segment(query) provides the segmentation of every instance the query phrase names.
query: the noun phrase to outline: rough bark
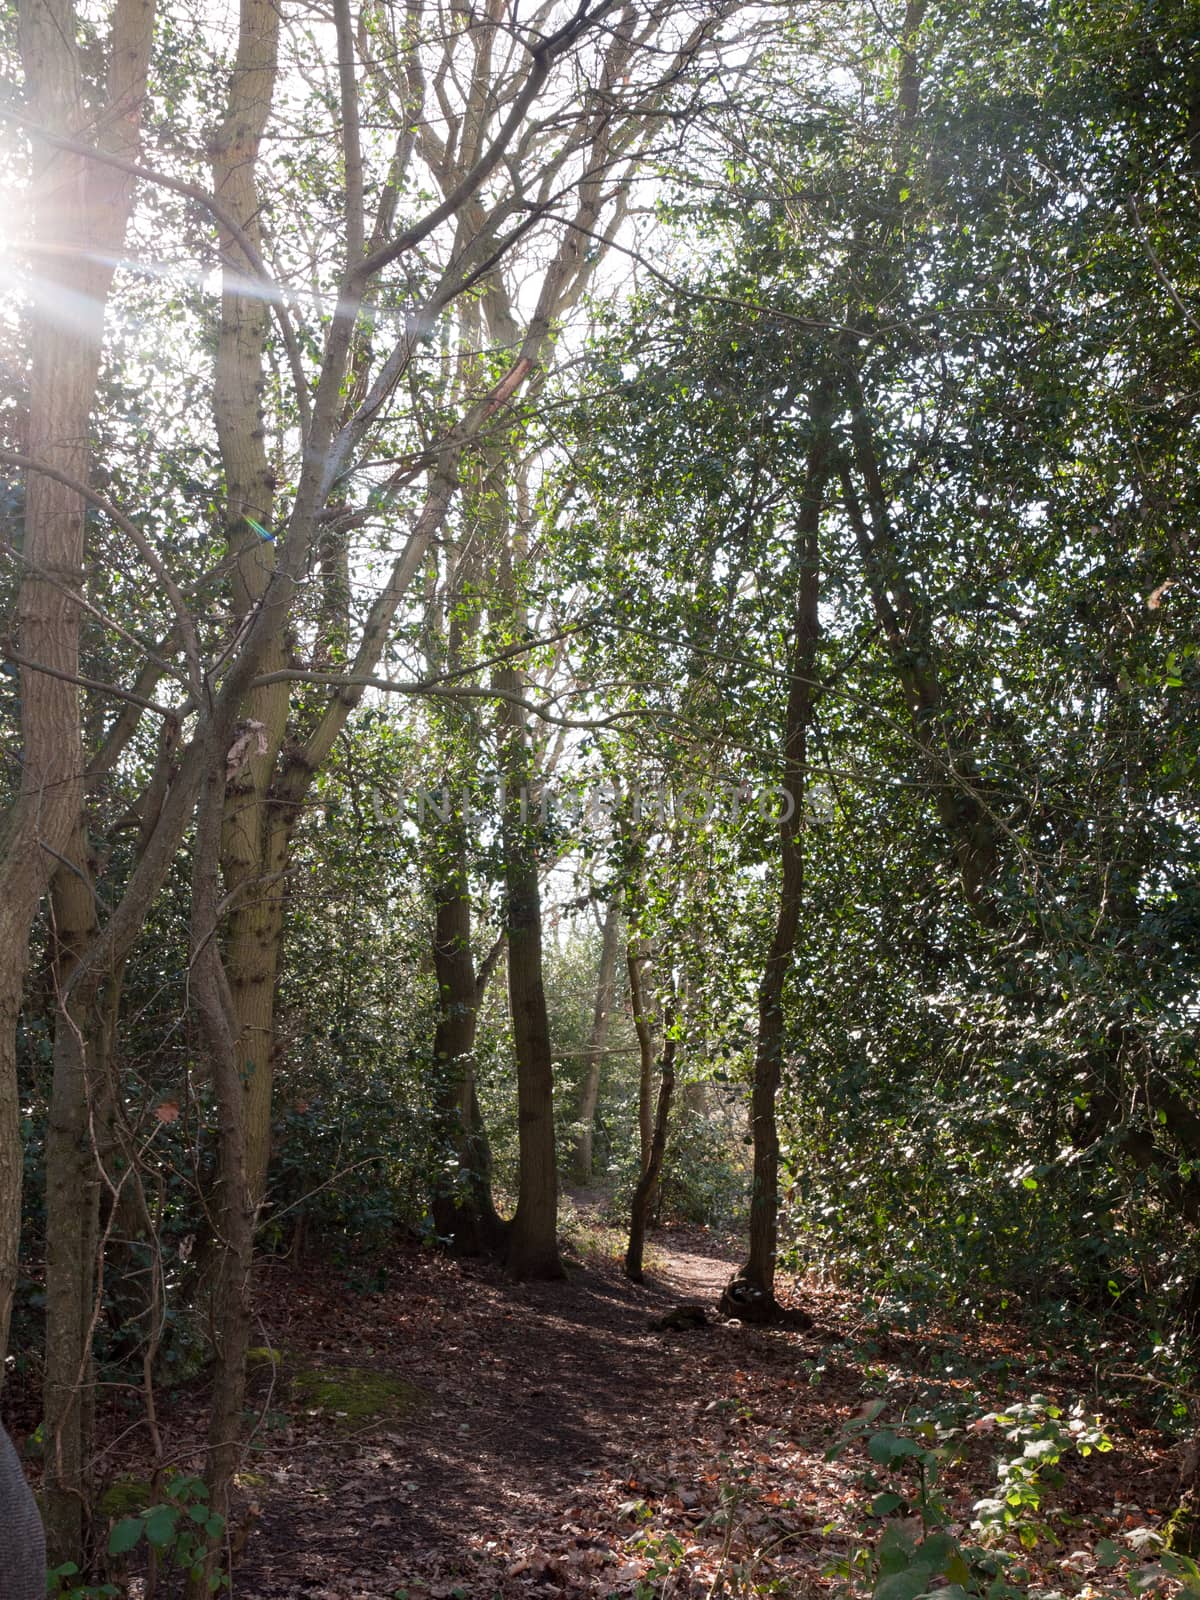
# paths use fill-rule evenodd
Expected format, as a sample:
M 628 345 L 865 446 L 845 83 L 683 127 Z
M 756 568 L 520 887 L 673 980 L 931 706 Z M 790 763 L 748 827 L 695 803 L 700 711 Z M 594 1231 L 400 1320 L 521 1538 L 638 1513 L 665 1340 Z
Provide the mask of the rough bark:
M 43 1398 L 46 1444 L 42 1502 L 51 1565 L 82 1560 L 90 1495 L 89 1472 L 94 1399 L 91 1336 L 97 1312 L 97 1258 L 101 1180 L 99 1151 L 107 1141 L 101 1126 L 107 1119 L 112 1093 L 102 1077 L 108 1052 L 97 1007 L 97 985 L 92 980 L 68 993 L 68 978 L 96 928 L 95 892 L 81 825 L 69 861 L 53 878 L 51 897 L 52 945 L 56 997 L 51 1094 L 46 1140 L 46 1338 Z
M 583 1078 L 578 1112 L 573 1164 L 575 1181 L 585 1186 L 591 1183 L 593 1174 L 593 1144 L 604 1054 L 615 990 L 616 959 L 620 940 L 620 895 L 615 889 L 607 905 L 602 932 L 600 958 L 591 1028 L 584 1060 Z
M 37 289 L 33 308 L 27 456 L 62 472 L 66 482 L 30 470 L 27 477 L 23 548 L 24 569 L 12 633 L 22 659 L 50 671 L 20 667 L 22 770 L 18 794 L 0 825 L 0 1359 L 5 1351 L 15 1279 L 20 1210 L 21 1159 L 14 1037 L 32 922 L 52 870 L 68 846 L 80 815 L 82 770 L 78 689 L 79 609 L 75 598 L 83 582 L 85 537 L 84 500 L 69 484 L 87 482 L 89 420 L 95 393 L 106 302 L 130 207 L 134 182 L 124 173 L 34 137 L 31 234 Z M 106 96 L 101 107 L 87 105 L 74 4 L 69 0 L 25 0 L 19 11 L 19 41 L 30 111 L 44 130 L 68 137 L 87 127 L 98 145 L 122 157 L 135 156 L 154 17 L 153 0 L 116 0 L 109 40 Z
M 283 916 L 283 871 L 288 849 L 286 822 L 271 806 L 270 785 L 286 726 L 290 688 L 284 681 L 251 688 L 240 708 L 246 755 L 228 784 L 222 842 L 222 869 L 232 907 L 225 932 L 225 958 L 237 1025 L 237 1055 L 245 1070 L 249 1175 L 253 1194 L 261 1199 L 268 1165 L 275 991 Z M 267 453 L 263 404 L 268 309 L 261 295 L 245 293 L 245 255 L 242 240 L 223 227 L 218 231 L 223 275 L 220 325 L 214 372 L 214 414 L 225 479 L 227 540 L 236 561 L 232 578 L 232 608 L 236 624 L 242 626 L 265 595 L 275 561 L 274 544 L 257 529 L 272 530 L 275 485 Z M 280 12 L 273 0 L 241 0 L 238 47 L 230 79 L 224 120 L 211 149 L 214 194 L 256 251 L 261 245 L 258 157 L 275 90 Z M 285 665 L 285 618 L 264 646 L 262 672 L 273 673 Z

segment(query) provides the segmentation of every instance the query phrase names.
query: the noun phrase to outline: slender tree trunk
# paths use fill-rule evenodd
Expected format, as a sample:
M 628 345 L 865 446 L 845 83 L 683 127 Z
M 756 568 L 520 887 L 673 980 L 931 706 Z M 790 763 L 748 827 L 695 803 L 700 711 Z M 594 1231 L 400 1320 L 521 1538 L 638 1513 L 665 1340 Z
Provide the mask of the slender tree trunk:
M 632 1199 L 630 1232 L 624 1266 L 626 1276 L 636 1284 L 644 1281 L 643 1261 L 645 1237 L 655 1192 L 660 1179 L 668 1135 L 670 1112 L 675 1088 L 676 1028 L 675 1004 L 672 998 L 664 1020 L 664 1043 L 659 1065 L 659 1084 L 649 1153 Z
M 201 795 L 198 811 L 192 882 L 191 991 L 211 1069 L 218 1124 L 218 1185 L 214 1217 L 220 1232 L 212 1307 L 215 1360 L 205 1476 L 211 1510 L 228 1522 L 231 1484 L 241 1457 L 241 1427 L 251 1315 L 252 1252 L 255 1206 L 247 1171 L 246 1100 L 238 1053 L 237 1019 L 218 939 L 221 895 L 219 858 L 226 799 L 223 771 L 215 766 Z M 199 1575 L 188 1582 L 189 1600 L 199 1600 L 213 1591 L 210 1580 L 219 1569 L 219 1552 L 213 1552 Z
M 639 1081 L 638 1114 L 640 1170 L 645 1173 L 652 1148 L 654 1107 L 653 1084 L 655 1059 L 653 1018 L 649 1009 L 646 979 L 650 958 L 648 941 L 639 935 L 630 940 L 627 953 L 627 967 L 630 985 L 634 1026 L 639 1048 Z
M 733 1281 L 747 1283 L 760 1297 L 760 1313 L 773 1308 L 777 1239 L 779 1143 L 776 1110 L 785 1036 L 784 999 L 798 931 L 804 880 L 802 827 L 807 775 L 807 742 L 813 712 L 819 638 L 819 524 L 831 459 L 828 432 L 829 384 L 821 382 L 814 395 L 812 409 L 814 432 L 797 530 L 801 563 L 793 623 L 788 695 L 782 744 L 783 778 L 779 829 L 780 851 L 780 888 L 775 927 L 758 992 L 758 1024 L 752 1097 L 753 1172 L 747 1262 Z
M 228 785 L 222 841 L 222 867 L 231 909 L 224 932 L 224 954 L 237 1025 L 237 1053 L 245 1078 L 247 1159 L 252 1193 L 261 1200 L 269 1157 L 275 997 L 283 922 L 283 873 L 290 841 L 290 818 L 271 805 L 270 785 L 286 727 L 290 686 L 280 682 L 251 689 L 240 708 L 244 754 Z M 265 594 L 275 562 L 272 528 L 275 483 L 267 452 L 263 405 L 268 309 L 261 296 L 243 293 L 246 265 L 241 242 L 222 228 L 220 238 L 224 279 L 214 378 L 214 413 L 225 478 L 227 539 L 236 560 L 232 584 L 233 611 L 239 624 L 249 616 Z M 238 49 L 230 79 L 224 120 L 213 145 L 213 191 L 257 250 L 261 244 L 258 157 L 274 95 L 281 10 L 274 0 L 241 0 Z M 262 672 L 269 673 L 286 666 L 283 616 L 263 653 Z
M 435 889 L 434 968 L 440 995 L 434 1042 L 434 1111 L 445 1161 L 431 1200 L 435 1229 L 458 1253 L 472 1255 L 497 1250 L 504 1236 L 504 1226 L 494 1207 L 491 1185 L 491 1156 L 475 1089 L 474 1053 L 479 1007 L 498 948 L 477 976 L 471 951 L 471 915 L 464 844 L 457 829 L 450 826 L 442 842 L 450 858 L 442 863 Z
M 604 1052 L 615 991 L 616 960 L 620 936 L 620 892 L 614 889 L 607 906 L 602 933 L 600 960 L 592 1022 L 585 1062 L 578 1117 L 574 1156 L 574 1174 L 576 1182 L 585 1186 L 591 1183 L 593 1174 L 593 1145 Z
M 887 643 L 894 669 L 908 705 L 915 740 L 927 758 L 931 792 L 957 862 L 964 896 L 973 915 L 984 926 L 994 926 L 995 919 L 987 891 L 1000 865 L 999 831 L 978 769 L 970 751 L 971 737 L 956 737 L 954 722 L 945 705 L 936 646 L 927 611 L 915 598 L 897 542 L 865 400 L 855 375 L 851 381 L 853 459 L 865 489 L 866 515 L 847 462 L 842 465 L 843 502 L 856 539 L 869 594 Z

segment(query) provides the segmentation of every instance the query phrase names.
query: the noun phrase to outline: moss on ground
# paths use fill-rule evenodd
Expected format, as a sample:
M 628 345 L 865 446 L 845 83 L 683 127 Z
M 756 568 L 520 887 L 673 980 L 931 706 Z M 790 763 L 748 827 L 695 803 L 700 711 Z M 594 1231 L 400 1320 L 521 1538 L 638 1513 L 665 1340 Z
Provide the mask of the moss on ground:
M 299 1370 L 291 1379 L 293 1397 L 305 1408 L 333 1416 L 349 1427 L 377 1418 L 411 1414 L 428 1400 L 423 1390 L 403 1379 L 376 1370 L 350 1367 Z
M 131 1477 L 123 1477 L 115 1480 L 104 1492 L 99 1501 L 99 1509 L 104 1516 L 111 1518 L 136 1515 L 145 1510 L 154 1501 L 152 1486 L 148 1481 Z

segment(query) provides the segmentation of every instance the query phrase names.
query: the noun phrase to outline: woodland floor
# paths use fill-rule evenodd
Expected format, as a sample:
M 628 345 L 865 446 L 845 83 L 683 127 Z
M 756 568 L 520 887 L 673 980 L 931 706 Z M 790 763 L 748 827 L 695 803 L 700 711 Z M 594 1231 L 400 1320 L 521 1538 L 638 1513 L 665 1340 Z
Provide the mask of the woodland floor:
M 765 1330 L 715 1320 L 715 1304 L 737 1253 L 702 1229 L 665 1229 L 652 1235 L 645 1289 L 625 1282 L 616 1255 L 621 1240 L 583 1203 L 567 1242 L 572 1274 L 567 1284 L 514 1286 L 491 1268 L 413 1250 L 357 1270 L 280 1262 L 262 1269 L 261 1336 L 282 1354 L 251 1386 L 259 1425 L 242 1481 L 244 1508 L 258 1508 L 234 1586 L 238 1600 L 494 1600 L 744 1594 L 831 1595 L 838 1585 L 827 1569 L 879 1534 L 868 1505 L 883 1484 L 863 1482 L 869 1464 L 860 1441 L 832 1461 L 825 1453 L 873 1396 L 888 1401 L 878 1426 L 902 1426 L 913 1403 L 1003 1406 L 1036 1393 L 1101 1411 L 1085 1372 L 1013 1329 L 907 1335 L 882 1331 L 848 1295 L 805 1288 L 800 1299 L 817 1319 L 813 1331 Z M 1047 1507 L 1057 1542 L 1042 1540 L 1028 1558 L 1034 1588 L 1087 1596 L 1128 1593 L 1125 1582 L 1095 1561 L 1096 1541 L 1160 1526 L 1173 1504 L 1176 1459 L 1159 1432 L 1109 1416 L 1114 1452 L 1064 1460 L 1065 1478 Z M 362 1370 L 411 1383 L 419 1394 L 401 1413 L 354 1422 L 306 1405 L 291 1376 L 310 1368 Z M 974 1501 L 994 1488 L 998 1435 L 981 1432 L 944 1484 L 952 1514 L 965 1534 Z M 714 1321 L 697 1331 L 651 1332 L 649 1318 L 680 1301 L 706 1302 Z M 173 1416 L 171 1433 L 202 1427 L 199 1395 L 194 1419 Z

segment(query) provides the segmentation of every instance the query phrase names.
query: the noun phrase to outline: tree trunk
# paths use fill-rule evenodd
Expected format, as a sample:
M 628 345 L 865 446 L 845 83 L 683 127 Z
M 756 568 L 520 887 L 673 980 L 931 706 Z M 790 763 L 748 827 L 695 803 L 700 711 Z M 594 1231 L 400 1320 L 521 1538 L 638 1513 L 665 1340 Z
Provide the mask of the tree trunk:
M 439 1173 L 431 1203 L 435 1228 L 457 1253 L 475 1255 L 499 1249 L 505 1228 L 494 1207 L 491 1185 L 491 1155 L 475 1092 L 474 1052 L 479 1006 L 498 948 L 477 977 L 471 951 L 471 917 L 465 847 L 458 829 L 450 824 L 441 841 L 450 858 L 441 862 L 435 890 L 434 968 L 439 990 L 439 1006 L 434 1038 L 434 1112 L 445 1164 Z
M 87 1481 L 95 1403 L 91 1337 L 97 1315 L 100 1172 L 100 1148 L 108 1142 L 102 1130 L 111 1109 L 111 1090 L 105 1081 L 108 1047 L 98 1013 L 97 984 L 92 976 L 64 998 L 68 978 L 96 928 L 95 894 L 81 827 L 68 866 L 55 873 L 51 894 L 53 965 L 58 1003 L 55 1016 L 51 1097 L 46 1138 L 46 1335 L 44 1393 L 45 1460 L 43 1510 L 51 1565 L 83 1561 L 86 1511 L 92 1502 Z
M 212 1075 L 218 1125 L 218 1185 L 214 1217 L 221 1234 L 217 1242 L 217 1270 L 211 1304 L 215 1359 L 205 1475 L 211 1511 L 228 1521 L 231 1483 L 241 1457 L 241 1426 L 251 1315 L 252 1252 L 255 1206 L 249 1183 L 245 1126 L 246 1101 L 238 1054 L 237 1019 L 218 939 L 221 894 L 219 858 L 226 799 L 223 769 L 215 766 L 202 793 L 198 812 L 192 879 L 191 990 Z M 209 1596 L 220 1562 L 220 1550 L 213 1550 L 188 1585 L 189 1600 Z
M 645 979 L 650 957 L 648 940 L 638 936 L 630 940 L 627 955 L 627 967 L 630 985 L 634 1025 L 639 1048 L 639 1082 L 638 1115 L 640 1160 L 639 1169 L 644 1173 L 649 1162 L 653 1137 L 653 1080 L 655 1059 L 653 1018 L 648 1009 L 647 987 Z
M 86 483 L 89 470 L 89 423 L 97 379 L 106 303 L 133 193 L 132 177 L 33 137 L 32 250 L 35 260 L 27 455 L 65 475 L 66 483 L 31 470 L 28 474 L 22 554 L 26 565 L 17 603 L 14 642 L 19 653 L 22 765 L 21 788 L 0 827 L 0 1373 L 2 1369 L 17 1268 L 22 1167 L 15 1036 L 32 921 L 52 870 L 69 845 L 80 814 L 82 765 L 78 692 L 79 610 L 75 597 L 83 583 L 85 539 L 84 501 L 71 483 Z M 128 158 L 136 157 L 154 17 L 153 0 L 117 0 L 109 39 L 106 103 L 99 111 L 86 103 L 76 14 L 70 0 L 24 0 L 19 9 L 19 41 L 30 112 L 41 127 L 65 137 L 94 129 L 99 146 Z
M 733 1281 L 748 1284 L 764 1311 L 773 1309 L 777 1236 L 779 1144 L 775 1105 L 782 1072 L 785 990 L 798 932 L 804 877 L 802 833 L 807 771 L 807 740 L 813 712 L 819 636 L 819 524 L 829 469 L 828 408 L 831 388 L 823 381 L 814 394 L 812 409 L 814 432 L 797 530 L 801 562 L 793 624 L 789 687 L 783 737 L 783 779 L 779 826 L 781 880 L 775 927 L 758 992 L 758 1024 L 752 1097 L 753 1172 L 747 1262 Z
M 248 1176 L 255 1199 L 261 1200 L 269 1158 L 275 996 L 283 921 L 283 873 L 290 841 L 289 817 L 278 815 L 269 802 L 272 777 L 286 727 L 290 687 L 284 681 L 251 689 L 241 706 L 241 731 L 246 740 L 244 757 L 228 784 L 222 842 L 222 869 L 231 907 L 224 935 L 224 954 L 237 1028 L 237 1054 L 245 1077 Z M 220 326 L 214 372 L 214 414 L 225 479 L 227 540 L 236 560 L 232 582 L 232 610 L 239 625 L 251 615 L 266 591 L 275 562 L 275 545 L 258 530 L 272 531 L 275 484 L 267 454 L 263 404 L 268 307 L 261 296 L 244 293 L 246 258 L 241 242 L 222 227 L 219 239 L 223 273 Z M 257 250 L 261 243 L 257 163 L 275 89 L 280 11 L 274 0 L 241 0 L 238 49 L 230 79 L 224 120 L 213 146 L 213 192 Z M 286 666 L 283 616 L 263 653 L 262 672 L 269 673 Z
M 620 933 L 620 892 L 615 888 L 609 900 L 603 925 L 599 968 L 591 1029 L 585 1061 L 574 1154 L 574 1175 L 577 1183 L 584 1186 L 591 1184 L 593 1173 L 593 1144 L 604 1051 L 614 997 L 616 960 Z
M 668 1133 L 670 1112 L 675 1088 L 676 1026 L 676 1008 L 672 995 L 664 1021 L 664 1043 L 659 1065 L 660 1077 L 649 1153 L 632 1199 L 630 1233 L 624 1265 L 625 1275 L 636 1284 L 644 1282 L 643 1261 L 645 1236 L 655 1192 L 661 1175 Z
M 510 1226 L 506 1257 L 508 1268 L 518 1278 L 558 1279 L 565 1276 L 557 1245 L 557 1183 L 551 1045 L 543 979 L 540 887 L 535 838 L 526 787 L 529 777 L 525 712 L 508 698 L 501 700 L 502 764 L 506 786 L 503 814 L 509 995 L 517 1070 L 519 1165 L 518 1205 Z M 497 688 L 509 696 L 519 693 L 519 676 L 507 666 L 497 674 Z
M 964 897 L 974 917 L 984 926 L 995 926 L 995 914 L 987 893 L 1000 864 L 1000 831 L 967 739 L 960 738 L 945 704 L 936 645 L 927 610 L 914 596 L 897 542 L 865 400 L 855 374 L 850 379 L 854 460 L 865 488 L 866 516 L 846 462 L 841 466 L 843 501 L 854 532 L 871 601 L 887 642 L 894 669 L 908 705 L 914 739 L 926 757 L 931 792 L 958 866 Z

